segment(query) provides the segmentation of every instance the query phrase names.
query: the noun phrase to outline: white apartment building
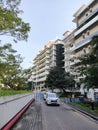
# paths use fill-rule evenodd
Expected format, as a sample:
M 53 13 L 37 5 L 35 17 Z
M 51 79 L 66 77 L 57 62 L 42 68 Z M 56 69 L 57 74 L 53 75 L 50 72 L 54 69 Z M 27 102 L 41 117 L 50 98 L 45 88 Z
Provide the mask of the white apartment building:
M 76 23 L 76 29 L 72 31 L 67 31 L 62 35 L 66 36 L 63 38 L 64 46 L 64 57 L 65 67 L 64 65 L 65 71 L 69 72 L 75 76 L 75 79 L 78 83 L 79 79 L 83 78 L 83 76 L 81 76 L 78 70 L 78 68 L 81 64 L 78 58 L 78 57 L 83 55 L 89 53 L 90 48 L 90 42 L 93 36 L 98 35 L 98 0 L 91 0 L 86 4 L 85 4 L 79 8 L 77 12 L 74 15 L 74 17 L 73 22 Z
M 44 86 L 46 78 L 49 73 L 50 68 L 56 66 L 64 67 L 66 72 L 69 72 L 75 76 L 75 79 L 78 83 L 79 79 L 83 78 L 84 77 L 79 75 L 81 74 L 77 71 L 79 66 L 81 65 L 80 60 L 79 62 L 78 57 L 88 53 L 90 49 L 90 42 L 93 36 L 98 35 L 98 0 L 91 0 L 86 4 L 85 4 L 79 8 L 75 14 L 73 15 L 74 17 L 73 21 L 76 25 L 76 29 L 71 31 L 72 30 L 67 30 L 63 35 L 63 40 L 58 39 L 54 41 L 51 41 L 47 44 L 44 47 L 37 55 L 33 61 L 34 61 L 34 69 L 33 76 L 32 78 L 38 88 L 42 88 Z
M 64 66 L 63 59 L 61 58 L 65 58 L 63 56 L 63 50 L 64 50 L 62 41 L 59 39 L 58 39 L 54 41 L 50 41 L 48 44 L 47 43 L 41 51 L 39 51 L 39 52 L 33 61 L 34 61 L 33 71 L 33 75 L 32 78 L 33 82 L 35 82 L 36 87 L 41 90 L 44 87 L 46 78 L 49 73 L 49 71 L 51 68 L 52 67 L 57 66 L 62 67 Z
M 62 41 L 64 42 L 64 68 L 66 72 L 74 73 L 72 71 L 71 65 L 73 65 L 73 62 L 71 62 L 74 56 L 73 53 L 74 37 L 74 30 L 68 30 L 62 35 L 64 36 Z
M 73 48 L 74 46 L 74 57 L 75 55 L 74 61 L 75 65 L 74 66 L 74 71 L 75 71 L 77 75 L 76 76 L 77 80 L 81 79 L 84 76 L 80 76 L 79 73 L 78 71 L 77 73 L 77 68 L 81 65 L 80 61 L 77 59 L 78 57 L 83 55 L 89 53 L 90 47 L 90 42 L 93 36 L 98 35 L 98 0 L 90 0 L 90 2 L 86 4 L 85 4 L 81 7 L 79 9 L 74 15 L 74 19 L 73 22 L 75 22 L 77 26 L 76 30 L 74 34 L 74 38 L 75 42 Z

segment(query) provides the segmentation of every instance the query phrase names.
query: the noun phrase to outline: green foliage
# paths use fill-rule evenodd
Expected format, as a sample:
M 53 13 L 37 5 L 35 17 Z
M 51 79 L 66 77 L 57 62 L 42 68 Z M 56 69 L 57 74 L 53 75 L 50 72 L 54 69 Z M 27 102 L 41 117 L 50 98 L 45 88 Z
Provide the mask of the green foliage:
M 5 90 L 0 90 L 0 96 L 8 96 L 12 95 L 21 94 L 31 93 L 33 91 L 21 90 L 16 90 L 18 91 L 14 90 L 9 90 L 3 89 Z
M 17 90 L 22 89 L 26 89 L 27 87 L 27 82 L 30 77 L 31 73 L 31 68 L 26 70 L 22 70 L 21 65 L 23 58 L 18 54 L 16 54 L 17 51 L 13 49 L 11 44 L 7 43 L 9 44 L 1 45 L 0 43 L 0 87 L 4 86 L 4 88 L 11 87 L 9 88 Z M 25 23 L 19 16 L 22 12 L 19 8 L 19 6 L 21 2 L 21 0 L 0 0 L 0 35 L 9 36 L 13 37 L 14 42 L 17 42 L 17 40 L 27 40 L 28 36 L 28 31 L 29 33 L 30 29 L 29 23 Z M 1 40 L 0 42 L 1 44 Z
M 55 67 L 51 69 L 48 76 L 47 77 L 46 82 L 46 86 L 47 86 L 53 90 L 56 88 L 60 88 L 60 89 L 64 86 L 65 82 L 64 84 L 65 80 L 64 76 L 65 78 L 64 72 L 62 68 Z
M 87 74 L 85 79 L 87 86 L 91 87 L 95 86 L 98 87 L 98 63 L 97 63 L 90 65 L 87 69 Z
M 73 81 L 73 79 L 70 75 L 69 73 L 65 73 L 64 69 L 57 67 L 55 67 L 51 69 L 48 75 L 46 80 L 45 85 L 46 86 L 53 90 L 57 88 L 61 90 L 65 91 L 67 88 L 72 87 L 74 79 Z
M 75 84 L 75 81 L 73 76 L 71 75 L 69 74 L 71 73 L 65 73 L 65 79 L 66 85 L 65 83 L 66 87 L 66 88 L 70 89 L 74 88 Z
M 33 82 L 32 81 L 28 81 L 28 90 L 33 90 L 34 89 Z
M 96 102 L 94 102 L 94 110 L 92 110 L 92 107 L 90 102 L 76 102 L 78 103 L 73 102 L 75 103 L 71 102 L 72 105 L 79 108 L 80 109 L 85 111 L 96 116 L 98 116 L 98 103 Z
M 20 55 L 16 54 L 16 52 L 18 52 L 13 49 L 12 48 L 11 44 L 6 44 L 2 46 L 1 44 L 0 49 L 0 56 L 1 54 L 0 61 L 0 79 L 1 87 L 3 84 L 4 88 L 11 87 L 9 88 L 17 90 L 21 89 L 19 90 L 23 89 L 27 89 L 28 85 L 27 87 L 27 82 L 30 77 L 32 72 L 32 68 L 27 69 L 23 70 L 22 69 L 20 64 L 22 63 L 23 59 Z
M 11 36 L 15 38 L 14 41 L 17 42 L 17 40 L 27 40 L 28 36 L 28 31 L 29 33 L 30 29 L 29 23 L 27 23 L 23 22 L 21 18 L 18 16 L 22 11 L 18 8 L 20 4 L 21 0 L 0 0 L 0 35 L 4 35 Z
M 79 69 L 82 75 L 85 75 L 85 79 L 82 81 L 85 82 L 88 88 L 95 87 L 93 86 L 98 87 L 98 36 L 94 36 L 91 41 L 90 43 L 91 47 L 91 49 L 89 53 L 90 54 L 85 54 L 84 56 L 79 58 L 81 62 L 81 66 L 80 69 Z

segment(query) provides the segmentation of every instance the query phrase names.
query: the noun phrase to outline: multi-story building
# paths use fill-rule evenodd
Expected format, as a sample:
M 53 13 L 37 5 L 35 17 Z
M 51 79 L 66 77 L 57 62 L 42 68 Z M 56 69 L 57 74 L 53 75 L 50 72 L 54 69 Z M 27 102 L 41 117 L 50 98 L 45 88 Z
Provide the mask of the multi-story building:
M 58 39 L 54 41 L 50 41 L 47 45 L 45 45 L 43 50 L 40 51 L 38 55 L 37 55 L 33 61 L 34 61 L 33 73 L 33 77 L 32 75 L 33 82 L 35 82 L 37 87 L 39 88 L 37 89 L 41 89 L 44 86 L 46 78 L 49 73 L 49 70 L 52 69 L 50 68 L 55 66 L 62 67 L 64 66 L 64 60 L 63 62 L 64 57 L 63 54 L 64 50 L 62 41 L 59 39 Z
M 33 81 L 38 85 L 36 86 L 40 87 L 44 86 L 45 81 L 51 67 L 57 66 L 65 68 L 65 72 L 69 72 L 75 76 L 76 81 L 79 81 L 80 78 L 83 78 L 83 76 L 81 77 L 79 72 L 77 71 L 79 66 L 81 66 L 81 64 L 78 58 L 78 57 L 83 55 L 89 53 L 90 48 L 90 42 L 93 36 L 98 35 L 98 0 L 90 0 L 90 2 L 80 7 L 74 15 L 74 17 L 73 22 L 76 23 L 76 29 L 72 31 L 67 31 L 62 35 L 64 36 L 63 40 L 58 39 L 54 41 L 49 42 L 47 45 L 45 45 L 44 49 L 40 51 L 38 55 L 37 55 L 34 60 L 34 64 Z
M 62 41 L 64 42 L 64 68 L 66 72 L 69 72 L 73 74 L 73 72 L 72 68 L 73 62 L 72 62 L 74 57 L 73 53 L 74 39 L 74 30 L 67 30 L 63 35 L 64 37 Z
M 76 31 L 74 33 L 74 38 L 75 42 L 73 47 L 74 49 L 74 55 L 75 57 L 73 62 L 74 66 L 73 67 L 75 72 L 76 72 L 77 76 L 77 78 L 78 80 L 84 76 L 81 77 L 79 74 L 79 72 L 77 72 L 78 69 L 77 69 L 81 64 L 79 60 L 77 58 L 80 56 L 84 55 L 86 52 L 86 54 L 89 53 L 90 47 L 90 42 L 93 36 L 98 35 L 98 0 L 90 0 L 90 2 L 86 4 L 79 8 L 79 10 L 74 14 L 74 18 L 73 22 L 75 22 L 77 26 Z
M 76 23 L 76 29 L 72 30 L 74 31 L 67 30 L 63 35 L 64 37 L 62 41 L 63 41 L 64 45 L 64 67 L 66 72 L 70 72 L 70 74 L 74 75 L 76 83 L 76 87 L 77 85 L 77 84 L 80 80 L 81 79 L 85 77 L 85 75 L 81 75 L 79 69 L 80 66 L 81 68 L 81 63 L 79 59 L 79 57 L 84 56 L 84 55 L 89 53 L 91 48 L 90 43 L 91 40 L 93 36 L 98 35 L 98 0 L 91 0 L 86 4 L 85 4 L 79 8 L 75 14 L 73 15 L 74 17 L 73 22 Z M 82 88 L 81 90 L 83 90 L 84 84 L 81 84 L 80 88 Z
M 90 0 L 90 2 L 80 7 L 78 11 L 74 14 L 74 18 L 73 22 L 77 23 L 76 24 L 76 29 L 72 31 L 68 30 L 63 34 L 64 37 L 62 41 L 64 42 L 64 67 L 66 72 L 70 72 L 71 74 L 75 76 L 75 80 L 78 81 L 80 81 L 78 80 L 84 77 L 82 76 L 80 76 L 80 74 L 78 70 L 79 66 L 81 66 L 81 64 L 78 58 L 83 55 L 89 53 L 90 48 L 90 42 L 93 36 L 98 35 L 98 1 L 96 0 Z

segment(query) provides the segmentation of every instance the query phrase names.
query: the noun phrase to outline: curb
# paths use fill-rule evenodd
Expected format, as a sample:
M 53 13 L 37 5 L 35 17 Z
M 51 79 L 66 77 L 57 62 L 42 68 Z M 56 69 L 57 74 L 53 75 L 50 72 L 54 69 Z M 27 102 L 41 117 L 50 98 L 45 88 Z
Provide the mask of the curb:
M 4 125 L 2 129 L 1 127 L 1 130 L 10 130 L 12 127 L 16 122 L 24 113 L 32 103 L 33 101 L 34 103 L 35 99 L 31 99 L 18 113 L 6 124 L 5 123 L 5 127 Z
M 79 108 L 74 106 L 70 104 L 67 105 L 73 108 L 73 109 L 78 111 L 90 117 L 96 121 L 98 121 L 98 117 L 91 114 L 83 110 L 79 109 Z

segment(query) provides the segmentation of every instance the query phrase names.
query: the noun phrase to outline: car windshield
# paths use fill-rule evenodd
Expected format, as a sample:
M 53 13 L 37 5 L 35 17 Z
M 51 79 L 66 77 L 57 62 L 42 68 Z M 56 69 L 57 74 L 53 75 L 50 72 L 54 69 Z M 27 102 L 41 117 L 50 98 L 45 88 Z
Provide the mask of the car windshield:
M 53 97 L 53 98 L 57 97 L 55 93 L 51 93 L 47 95 L 49 96 L 47 97 Z

